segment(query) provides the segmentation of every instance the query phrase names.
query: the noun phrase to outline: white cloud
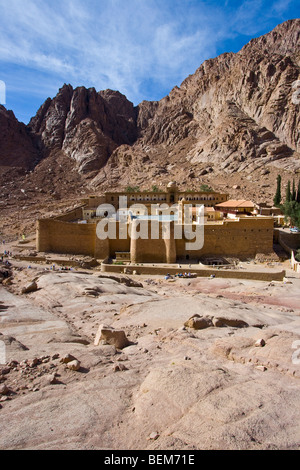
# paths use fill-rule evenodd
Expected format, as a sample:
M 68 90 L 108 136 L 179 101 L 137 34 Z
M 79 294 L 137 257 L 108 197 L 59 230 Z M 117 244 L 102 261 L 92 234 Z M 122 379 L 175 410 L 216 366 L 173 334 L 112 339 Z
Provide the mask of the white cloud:
M 276 14 L 281 15 L 288 9 L 291 2 L 291 0 L 276 0 L 272 5 L 272 9 Z
M 266 0 L 246 0 L 238 3 L 238 8 L 234 9 L 230 0 L 225 2 L 190 0 L 88 0 L 0 0 L 0 62 L 13 72 L 22 68 L 26 73 L 27 80 L 36 88 L 36 77 L 49 75 L 46 83 L 66 82 L 75 85 L 93 86 L 98 90 L 107 88 L 118 89 L 137 105 L 142 100 L 146 82 L 151 81 L 157 85 L 157 97 L 162 90 L 178 85 L 206 59 L 217 55 L 218 42 L 240 35 L 252 35 L 260 31 L 270 17 L 282 13 L 293 0 L 277 0 L 270 5 Z M 11 75 L 11 88 L 21 82 L 20 77 Z M 41 94 L 44 93 L 45 83 L 41 83 Z M 154 95 L 151 99 L 157 99 Z
M 2 22 L 7 26 L 0 29 L 0 60 L 49 72 L 70 80 L 89 82 L 98 88 L 109 87 L 127 91 L 133 98 L 139 95 L 139 85 L 145 78 L 153 75 L 157 80 L 161 76 L 163 81 L 172 74 L 185 76 L 184 69 L 198 66 L 195 62 L 195 54 L 199 57 L 199 62 L 207 50 L 214 51 L 214 44 L 206 39 L 204 34 L 196 30 L 190 31 L 184 28 L 184 18 L 171 18 L 156 0 L 146 2 L 133 0 L 126 2 L 107 0 L 100 9 L 98 3 L 66 0 L 62 2 L 43 3 L 43 8 L 38 0 L 27 0 L 26 8 L 22 8 L 23 3 L 19 0 L 10 0 L 9 4 L 4 0 L 0 0 L 3 9 Z

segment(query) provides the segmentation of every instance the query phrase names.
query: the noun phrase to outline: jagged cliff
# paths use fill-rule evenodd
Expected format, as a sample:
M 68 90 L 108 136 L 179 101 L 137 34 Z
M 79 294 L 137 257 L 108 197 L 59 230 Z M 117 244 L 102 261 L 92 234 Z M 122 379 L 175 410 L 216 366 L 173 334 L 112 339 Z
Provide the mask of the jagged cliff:
M 104 166 L 112 153 L 117 147 L 123 144 L 133 144 L 137 138 L 136 123 L 136 112 L 132 104 L 121 93 L 109 90 L 97 92 L 94 88 L 88 89 L 81 87 L 73 89 L 71 85 L 64 85 L 53 100 L 49 99 L 44 103 L 30 122 L 28 126 L 31 134 L 37 143 L 44 156 L 56 150 L 61 150 L 77 163 L 79 172 L 85 173 L 90 171 L 97 170 Z
M 195 73 L 184 80 L 180 87 L 175 87 L 168 96 L 157 102 L 142 101 L 136 108 L 120 92 L 109 90 L 97 92 L 94 88 L 88 89 L 81 87 L 75 89 L 70 85 L 64 85 L 53 99 L 48 98 L 27 126 L 18 122 L 11 111 L 0 108 L 0 164 L 2 168 L 6 167 L 6 179 L 10 177 L 7 168 L 16 167 L 32 171 L 22 183 L 25 187 L 27 182 L 40 191 L 49 189 L 62 195 L 77 189 L 93 191 L 132 184 L 149 187 L 151 183 L 161 184 L 174 179 L 186 186 L 195 187 L 202 182 L 224 187 L 229 182 L 239 183 L 244 180 L 244 196 L 252 197 L 250 188 L 258 195 L 253 183 L 265 183 L 269 190 L 260 192 L 258 197 L 270 198 L 275 177 L 279 171 L 293 176 L 300 168 L 300 143 L 299 100 L 293 99 L 300 75 L 300 54 L 299 49 L 300 19 L 284 22 L 267 35 L 251 40 L 238 54 L 226 53 L 204 62 Z

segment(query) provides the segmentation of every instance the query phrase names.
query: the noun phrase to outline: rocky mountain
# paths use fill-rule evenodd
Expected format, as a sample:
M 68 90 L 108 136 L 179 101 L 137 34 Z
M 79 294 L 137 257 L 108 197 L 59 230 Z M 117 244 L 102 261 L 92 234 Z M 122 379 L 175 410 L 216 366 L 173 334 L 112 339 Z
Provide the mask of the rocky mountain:
M 195 73 L 184 81 L 179 88 L 175 87 L 169 95 L 157 103 L 144 102 L 139 105 L 137 122 L 139 133 L 138 143 L 130 149 L 118 149 L 111 160 L 115 167 L 125 166 L 140 152 L 142 160 L 148 155 L 150 161 L 155 160 L 155 154 L 166 154 L 162 164 L 167 174 L 174 167 L 174 177 L 178 169 L 176 164 L 179 158 L 181 166 L 187 176 L 211 173 L 215 175 L 239 173 L 251 174 L 258 170 L 267 171 L 270 166 L 292 171 L 299 171 L 300 131 L 299 102 L 293 98 L 299 77 L 300 53 L 299 47 L 300 29 L 300 20 L 293 20 L 282 24 L 269 34 L 251 41 L 237 54 L 224 54 L 214 59 L 205 61 Z
M 0 107 L 0 181 L 2 188 L 1 199 L 5 194 L 18 200 L 20 196 L 20 186 L 38 201 L 41 194 L 58 199 L 87 192 L 97 192 L 110 188 L 123 188 L 130 184 L 144 189 L 174 180 L 186 188 L 197 188 L 202 183 L 211 184 L 215 189 L 229 192 L 232 197 L 242 197 L 270 202 L 273 198 L 276 176 L 281 172 L 283 183 L 300 172 L 300 140 L 299 95 L 297 91 L 300 75 L 300 18 L 280 24 L 268 34 L 252 40 L 237 53 L 226 53 L 206 61 L 167 96 L 156 102 L 144 101 L 135 107 L 120 92 L 109 90 L 97 92 L 94 88 L 79 87 L 75 89 L 70 85 L 64 85 L 53 99 L 48 98 L 27 126 L 17 121 L 12 112 Z M 15 181 L 11 185 L 12 174 Z
M 1 128 L 0 137 L 0 166 L 28 168 L 33 168 L 37 162 L 38 154 L 26 127 L 24 124 L 19 122 L 15 117 L 13 111 L 7 111 L 4 106 L 0 105 L 0 130 Z
M 131 103 L 120 93 L 109 90 L 96 92 L 94 88 L 88 89 L 80 86 L 74 90 L 71 85 L 64 85 L 53 100 L 49 99 L 44 103 L 30 122 L 28 128 L 43 156 L 47 155 L 56 150 L 61 150 L 69 157 L 75 161 L 78 166 L 78 171 L 84 173 L 102 168 L 107 162 L 110 156 L 117 147 L 123 144 L 133 144 L 137 138 L 136 119 L 136 111 Z

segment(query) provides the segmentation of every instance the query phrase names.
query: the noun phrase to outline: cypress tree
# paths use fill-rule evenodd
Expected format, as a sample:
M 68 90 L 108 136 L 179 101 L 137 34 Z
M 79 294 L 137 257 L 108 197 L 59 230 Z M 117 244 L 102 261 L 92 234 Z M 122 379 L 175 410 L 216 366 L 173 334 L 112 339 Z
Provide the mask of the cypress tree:
M 297 203 L 299 203 L 300 205 L 300 179 L 298 182 L 297 196 L 296 199 Z
M 275 194 L 273 202 L 274 202 L 274 206 L 278 207 L 280 205 L 281 199 L 281 177 L 279 174 L 277 177 L 277 185 L 276 194 Z
M 286 198 L 285 202 L 290 202 L 291 200 L 291 186 L 290 179 L 287 184 L 286 191 Z
M 291 198 L 292 201 L 296 201 L 296 191 L 295 184 L 295 180 L 293 179 L 292 191 Z

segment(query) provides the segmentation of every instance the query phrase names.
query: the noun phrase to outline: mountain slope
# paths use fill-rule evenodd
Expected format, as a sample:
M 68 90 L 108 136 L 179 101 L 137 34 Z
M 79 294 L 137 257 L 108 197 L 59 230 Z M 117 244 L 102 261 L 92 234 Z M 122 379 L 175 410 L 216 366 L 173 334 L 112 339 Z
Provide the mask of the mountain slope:
M 226 53 L 206 61 L 167 96 L 156 102 L 143 101 L 136 108 L 120 92 L 109 90 L 97 92 L 94 88 L 79 87 L 75 89 L 70 85 L 64 85 L 53 99 L 48 98 L 27 126 L 17 121 L 12 112 L 0 107 L 0 166 L 1 200 L 10 200 L 18 212 L 25 193 L 33 205 L 78 197 L 82 194 L 137 185 L 142 189 L 176 180 L 184 188 L 199 188 L 200 184 L 211 184 L 215 189 L 228 192 L 231 196 L 267 202 L 272 202 L 275 191 L 277 173 L 281 172 L 283 185 L 289 179 L 296 178 L 300 168 L 300 139 L 299 94 L 297 90 L 300 78 L 300 18 L 285 22 L 266 35 L 252 40 L 237 53 Z
M 38 152 L 34 145 L 26 127 L 24 124 L 19 122 L 12 111 L 7 111 L 4 106 L 0 105 L 0 152 L 0 166 L 28 169 L 34 167 L 38 160 Z
M 218 173 L 223 172 L 229 173 L 246 171 L 250 172 L 276 162 L 277 166 L 293 171 L 299 170 L 300 131 L 299 104 L 293 102 L 294 87 L 300 75 L 300 57 L 299 52 L 300 20 L 292 20 L 278 26 L 274 31 L 249 43 L 238 54 L 224 54 L 216 58 L 204 62 L 198 70 L 184 81 L 180 88 L 175 87 L 168 96 L 156 104 L 144 102 L 138 107 L 139 140 L 137 148 L 133 147 L 131 153 L 141 151 L 150 146 L 150 151 L 161 146 L 168 149 L 169 159 L 176 150 L 180 154 L 180 146 L 189 139 L 188 144 L 183 146 L 186 162 L 192 165 L 197 163 L 198 169 L 208 167 Z M 114 164 L 117 168 L 122 161 L 123 153 L 118 149 Z

